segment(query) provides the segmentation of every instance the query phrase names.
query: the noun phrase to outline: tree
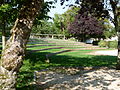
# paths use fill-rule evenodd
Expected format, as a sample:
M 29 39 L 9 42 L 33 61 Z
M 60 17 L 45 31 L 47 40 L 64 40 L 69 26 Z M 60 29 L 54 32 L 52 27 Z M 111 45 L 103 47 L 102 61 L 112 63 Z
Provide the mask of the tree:
M 114 17 L 112 20 L 113 23 L 115 27 L 115 31 L 118 32 L 118 57 L 117 62 L 116 69 L 120 70 L 120 24 L 119 26 L 120 20 L 119 21 L 120 13 L 120 1 L 118 0 L 110 0 L 110 4 L 112 8 L 112 10 Z
M 2 53 L 1 59 L 0 74 L 0 78 L 1 76 L 0 81 L 1 81 L 0 85 L 0 89 L 3 90 L 14 90 L 15 88 L 16 78 L 16 74 L 19 70 L 22 64 L 23 57 L 25 56 L 25 51 L 26 45 L 30 35 L 31 29 L 33 25 L 33 23 L 37 14 L 38 14 L 40 9 L 41 9 L 43 4 L 43 0 L 24 0 L 24 2 L 22 8 L 20 10 L 19 15 L 17 19 L 13 28 L 12 29 L 12 34 L 10 38 L 7 42 L 5 48 Z
M 76 15 L 80 8 L 76 6 L 73 6 L 69 7 L 69 8 L 65 13 L 61 14 L 55 14 L 55 16 L 53 20 L 55 26 L 57 30 L 58 32 L 59 30 L 59 33 L 63 34 L 68 38 L 71 36 L 67 29 L 68 25 L 72 22 L 74 21 Z
M 46 20 L 41 20 L 41 24 L 39 25 L 37 25 L 33 26 L 32 31 L 31 33 L 36 34 L 60 34 L 60 30 L 58 30 L 55 26 L 53 22 L 49 22 Z
M 93 38 L 98 38 L 102 36 L 103 34 L 103 27 L 102 26 L 95 17 L 91 16 L 92 15 L 87 16 L 83 14 L 81 15 L 82 14 L 78 14 L 76 17 L 74 22 L 69 25 L 68 29 L 71 34 L 73 34 L 73 36 L 77 38 L 77 39 L 81 41 L 85 41 L 86 39 Z
M 108 19 L 104 19 L 103 22 L 104 30 L 104 34 L 105 38 L 109 38 L 113 37 L 117 35 L 116 31 L 115 31 L 113 26 L 111 25 L 109 20 Z
M 2 47 L 4 50 L 6 39 L 6 32 L 7 34 L 6 29 L 8 28 L 8 24 L 10 26 L 11 23 L 14 22 L 17 16 L 18 11 L 17 11 L 15 7 L 14 9 L 12 4 L 7 4 L 11 2 L 8 1 L 10 0 L 6 1 L 0 6 L 0 16 L 1 24 L 0 22 L 2 29 L 1 27 L 2 35 Z

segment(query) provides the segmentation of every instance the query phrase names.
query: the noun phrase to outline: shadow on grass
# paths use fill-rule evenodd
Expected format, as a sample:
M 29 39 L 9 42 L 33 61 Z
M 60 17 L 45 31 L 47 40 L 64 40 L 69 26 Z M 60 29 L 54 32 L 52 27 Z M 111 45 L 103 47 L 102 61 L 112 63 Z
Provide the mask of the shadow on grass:
M 91 55 L 87 56 L 86 54 L 86 57 L 75 57 L 69 56 L 59 55 L 61 56 L 57 55 L 59 56 L 52 56 L 50 59 L 52 64 L 59 64 L 65 66 L 77 66 L 90 67 L 88 66 L 92 67 L 97 66 L 101 66 L 102 67 L 103 66 L 110 67 L 110 68 L 115 66 L 117 58 L 118 57 L 112 56 L 91 56 L 93 55 L 89 56 Z
M 31 52 L 33 53 L 28 53 L 26 56 L 25 61 L 24 59 L 24 64 L 21 68 L 19 73 L 18 78 L 17 90 L 34 90 L 31 88 L 35 88 L 29 84 L 31 83 L 29 82 L 33 81 L 33 72 L 36 70 L 40 70 L 45 69 L 51 67 L 63 66 L 66 67 L 93 67 L 97 66 L 99 67 L 103 67 L 103 66 L 111 68 L 115 67 L 116 63 L 117 57 L 113 56 L 100 56 L 84 55 L 78 56 L 78 57 L 58 54 L 59 55 L 54 55 L 49 58 L 50 59 L 50 63 L 45 63 L 46 58 L 46 54 L 49 54 L 49 52 Z

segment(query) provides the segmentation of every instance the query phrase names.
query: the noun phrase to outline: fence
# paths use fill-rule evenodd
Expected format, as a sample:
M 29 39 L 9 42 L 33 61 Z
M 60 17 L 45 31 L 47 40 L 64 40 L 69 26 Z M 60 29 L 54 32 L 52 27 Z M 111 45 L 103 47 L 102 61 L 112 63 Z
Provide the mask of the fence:
M 65 39 L 66 38 L 65 35 L 59 34 L 32 34 L 31 33 L 30 38 L 46 38 L 59 39 Z

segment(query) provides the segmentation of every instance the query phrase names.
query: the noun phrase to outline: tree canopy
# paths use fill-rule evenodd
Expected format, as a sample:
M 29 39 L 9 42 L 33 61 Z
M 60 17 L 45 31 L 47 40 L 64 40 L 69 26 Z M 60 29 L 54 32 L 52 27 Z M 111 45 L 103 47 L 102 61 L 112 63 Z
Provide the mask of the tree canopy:
M 97 38 L 102 37 L 103 33 L 103 27 L 101 23 L 94 17 L 90 15 L 89 16 L 85 16 L 80 14 L 79 13 L 76 17 L 74 22 L 69 25 L 68 29 L 70 33 L 74 35 L 74 37 L 75 37 L 83 41 L 88 38 Z

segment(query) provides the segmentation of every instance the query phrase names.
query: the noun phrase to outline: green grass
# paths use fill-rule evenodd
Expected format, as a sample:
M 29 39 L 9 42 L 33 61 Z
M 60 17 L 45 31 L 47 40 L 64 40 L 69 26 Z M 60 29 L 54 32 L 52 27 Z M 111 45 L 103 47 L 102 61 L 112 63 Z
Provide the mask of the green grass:
M 38 47 L 31 47 L 27 49 L 30 50 L 34 50 L 41 49 L 50 48 L 59 47 L 57 46 L 40 46 Z
M 80 50 L 71 52 L 67 52 L 51 56 L 50 58 L 49 56 L 50 62 L 51 63 L 45 63 L 46 58 L 46 54 L 48 54 L 61 51 L 65 49 L 68 49 L 68 48 L 57 49 L 52 49 L 35 52 L 32 52 L 32 50 L 48 48 L 51 48 L 55 46 L 39 46 L 37 47 L 28 48 L 28 50 L 31 50 L 31 52 L 27 53 L 25 59 L 18 75 L 18 79 L 17 90 L 34 90 L 31 88 L 34 88 L 30 85 L 30 82 L 34 81 L 33 80 L 33 75 L 34 71 L 44 69 L 51 67 L 64 66 L 75 66 L 80 67 L 78 66 L 89 67 L 93 67 L 97 66 L 102 67 L 102 66 L 111 67 L 115 67 L 116 63 L 117 57 L 113 56 L 101 56 L 87 55 L 86 53 L 92 52 L 93 51 L 97 51 L 95 50 Z M 73 47 L 71 48 L 69 48 L 70 49 L 74 49 Z

